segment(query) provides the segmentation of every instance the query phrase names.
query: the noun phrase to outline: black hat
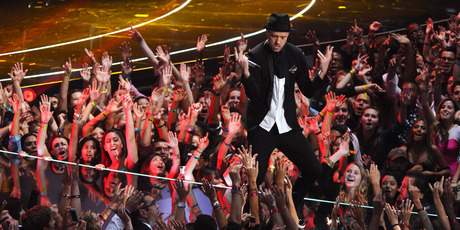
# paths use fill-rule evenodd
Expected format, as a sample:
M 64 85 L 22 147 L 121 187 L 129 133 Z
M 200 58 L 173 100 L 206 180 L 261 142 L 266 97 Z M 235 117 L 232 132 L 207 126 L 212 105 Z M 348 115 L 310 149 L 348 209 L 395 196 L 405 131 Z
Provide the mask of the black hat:
M 288 14 L 282 14 L 272 13 L 269 18 L 268 21 L 267 25 L 264 26 L 265 29 L 283 32 L 289 32 L 295 30 L 291 28 L 291 26 L 290 19 Z

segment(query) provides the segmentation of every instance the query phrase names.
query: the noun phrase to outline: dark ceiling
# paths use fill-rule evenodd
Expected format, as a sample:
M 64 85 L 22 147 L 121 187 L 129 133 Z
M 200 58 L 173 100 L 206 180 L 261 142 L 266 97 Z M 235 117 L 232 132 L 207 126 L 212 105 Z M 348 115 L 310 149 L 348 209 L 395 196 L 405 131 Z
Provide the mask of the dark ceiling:
M 62 65 L 70 56 L 74 64 L 74 68 L 79 68 L 83 63 L 88 61 L 85 56 L 84 48 L 92 49 L 98 57 L 106 50 L 112 55 L 115 63 L 121 60 L 119 48 L 121 42 L 130 40 L 126 32 L 119 33 L 63 46 L 9 55 L 5 53 L 52 45 L 91 37 L 119 30 L 154 19 L 186 4 L 183 8 L 168 16 L 138 28 L 141 33 L 151 47 L 161 44 L 166 44 L 174 51 L 195 47 L 197 37 L 202 34 L 208 34 L 210 44 L 237 36 L 241 33 L 247 34 L 261 29 L 271 12 L 287 13 L 293 16 L 309 5 L 312 1 L 267 0 L 263 1 L 236 0 L 228 1 L 194 0 L 159 0 L 155 1 L 143 0 L 50 0 L 46 1 L 0 0 L 0 14 L 2 18 L 0 25 L 0 68 L 3 84 L 8 83 L 8 73 L 14 63 L 22 61 L 29 70 L 28 75 L 33 78 L 24 80 L 22 86 L 57 81 L 61 78 L 55 74 L 51 76 L 36 77 L 37 74 L 53 73 L 61 70 Z M 310 9 L 292 23 L 296 30 L 290 35 L 290 41 L 297 45 L 306 43 L 304 36 L 308 30 L 316 30 L 319 38 L 322 42 L 345 38 L 346 30 L 352 25 L 355 18 L 367 34 L 370 22 L 377 20 L 383 24 L 382 31 L 386 31 L 403 28 L 411 22 L 424 23 L 428 17 L 432 17 L 434 21 L 446 19 L 460 8 L 460 1 L 406 0 L 366 0 L 356 1 L 334 0 L 316 0 Z M 193 60 L 195 56 L 194 50 L 171 56 L 174 62 Z M 217 57 L 223 53 L 223 45 L 206 48 L 205 57 Z M 138 45 L 131 41 L 134 59 L 144 57 Z M 250 47 L 264 40 L 264 34 L 249 38 Z M 144 60 L 134 64 L 139 68 L 149 66 Z M 120 65 L 113 65 L 113 72 L 120 71 Z M 148 75 L 152 73 L 148 71 L 139 71 L 139 75 Z M 227 45 L 234 46 L 235 41 Z

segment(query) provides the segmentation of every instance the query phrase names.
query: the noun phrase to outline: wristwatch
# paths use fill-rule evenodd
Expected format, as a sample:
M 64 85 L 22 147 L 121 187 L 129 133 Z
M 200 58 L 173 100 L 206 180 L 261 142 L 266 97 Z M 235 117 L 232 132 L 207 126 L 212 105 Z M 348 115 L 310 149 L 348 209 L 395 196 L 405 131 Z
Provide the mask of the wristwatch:
M 178 208 L 185 208 L 186 207 L 185 202 L 178 202 L 177 205 Z

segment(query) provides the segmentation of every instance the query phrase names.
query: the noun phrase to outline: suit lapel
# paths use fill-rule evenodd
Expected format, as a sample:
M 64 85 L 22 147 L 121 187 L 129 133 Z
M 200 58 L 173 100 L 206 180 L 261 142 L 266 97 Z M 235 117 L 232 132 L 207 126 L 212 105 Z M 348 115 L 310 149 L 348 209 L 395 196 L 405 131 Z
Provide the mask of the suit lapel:
M 271 54 L 270 53 L 266 53 L 268 54 L 266 55 L 269 69 L 268 90 L 269 97 L 266 98 L 267 102 L 270 107 L 271 104 L 271 100 L 273 95 L 273 91 L 274 77 L 274 67 L 273 58 Z

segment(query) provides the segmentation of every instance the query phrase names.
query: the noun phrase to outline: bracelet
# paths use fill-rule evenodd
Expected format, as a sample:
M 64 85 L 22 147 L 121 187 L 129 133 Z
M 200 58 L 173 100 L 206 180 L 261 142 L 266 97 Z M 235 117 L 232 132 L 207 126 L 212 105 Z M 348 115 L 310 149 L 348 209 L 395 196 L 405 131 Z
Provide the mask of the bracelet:
M 101 113 L 106 119 L 107 117 L 107 116 L 103 110 Z
M 188 125 L 187 132 L 194 133 L 195 131 L 195 126 L 189 126 Z
M 224 143 L 227 147 L 232 148 L 232 145 L 230 144 L 228 144 L 224 142 Z
M 456 223 L 457 221 L 457 220 L 455 217 L 449 221 L 452 223 Z
M 420 212 L 425 211 L 425 208 L 423 207 L 419 209 L 417 209 L 417 212 Z
M 405 223 L 406 222 L 401 222 L 401 225 L 404 227 L 406 227 L 410 230 L 411 229 L 409 224 Z
M 9 107 L 5 104 L 3 104 L 4 107 L 11 112 L 13 112 L 12 108 Z
M 367 85 L 363 85 L 364 92 L 365 91 L 367 90 Z
M 334 112 L 327 111 L 328 114 L 332 116 L 334 115 Z
M 136 126 L 135 131 L 140 131 L 140 128 L 137 128 Z
M 365 44 L 365 43 L 366 42 L 363 42 L 357 45 L 362 46 Z
M 280 212 L 279 209 L 271 209 L 270 211 L 271 215 L 273 213 L 279 213 Z
M 256 192 L 254 192 L 249 195 L 250 199 L 252 197 L 258 196 L 258 193 Z
M 177 109 L 171 109 L 170 112 L 177 112 Z
M 167 93 L 172 93 L 167 89 L 163 89 L 164 92 Z
M 199 160 L 200 157 L 198 157 L 195 155 L 194 154 L 194 159 L 197 160 Z M 200 154 L 201 154 L 201 153 L 200 152 Z
M 116 211 L 109 205 L 105 208 L 111 210 L 112 211 Z
M 220 206 L 220 205 L 219 201 L 217 201 L 213 203 L 213 207 L 216 208 L 214 207 Z
M 165 122 L 164 121 L 162 125 L 158 125 L 158 128 L 160 128 L 164 126 L 165 126 Z
M 147 120 L 153 123 L 154 123 L 154 120 L 151 118 L 147 118 Z
M 390 227 L 393 228 L 397 226 L 399 226 L 399 224 L 395 224 Z
M 222 92 L 220 90 L 219 92 L 215 91 L 212 93 L 216 96 L 220 96 Z
M 106 93 L 107 91 L 107 89 L 105 89 L 101 90 L 102 93 Z
M 66 73 L 65 76 L 70 77 L 71 75 L 71 73 Z
M 68 194 L 63 194 L 62 196 L 63 198 L 70 199 L 70 195 Z
M 104 223 L 106 220 L 102 215 L 103 214 L 99 214 L 98 218 L 99 217 Z
M 76 198 L 80 198 L 80 195 L 72 195 L 71 194 L 70 199 Z
M 89 104 L 92 104 L 94 107 L 96 105 L 95 101 L 93 101 Z
M 316 131 L 315 135 L 318 135 L 322 133 L 321 130 L 317 132 Z
M 354 75 L 356 74 L 354 70 L 352 69 L 351 68 L 350 72 L 353 76 Z
M 48 126 L 47 125 L 43 125 L 39 127 L 42 127 L 40 128 L 47 129 Z
M 320 110 L 319 114 L 323 119 L 325 115 L 322 111 L 321 112 Z

